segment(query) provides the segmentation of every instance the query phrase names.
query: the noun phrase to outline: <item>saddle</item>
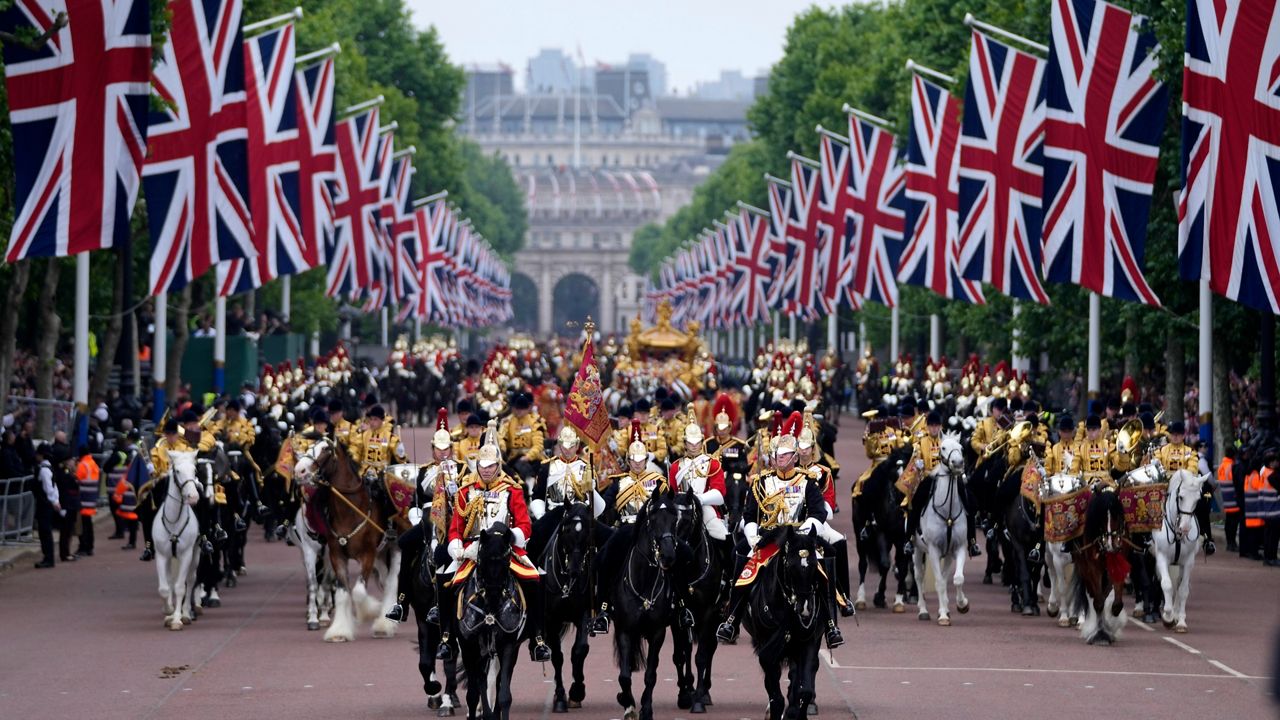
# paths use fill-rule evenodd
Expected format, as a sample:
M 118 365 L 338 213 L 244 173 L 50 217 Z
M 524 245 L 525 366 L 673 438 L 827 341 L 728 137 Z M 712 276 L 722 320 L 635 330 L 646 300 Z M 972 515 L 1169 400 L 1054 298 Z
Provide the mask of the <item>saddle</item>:
M 488 626 L 492 627 L 503 633 L 519 636 L 523 630 L 527 617 L 528 602 L 519 583 L 512 578 L 506 585 L 504 595 L 496 613 L 490 613 L 483 603 L 482 591 L 477 578 L 472 578 L 466 584 L 464 592 L 458 593 L 457 600 L 456 617 L 459 623 L 459 629 L 463 637 L 472 637 Z

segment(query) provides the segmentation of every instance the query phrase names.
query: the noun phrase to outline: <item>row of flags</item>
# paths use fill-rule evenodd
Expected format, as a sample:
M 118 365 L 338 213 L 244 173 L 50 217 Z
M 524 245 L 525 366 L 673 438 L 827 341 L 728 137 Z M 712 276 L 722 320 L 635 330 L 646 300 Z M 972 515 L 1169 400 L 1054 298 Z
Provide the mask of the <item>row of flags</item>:
M 717 328 L 755 323 L 774 311 L 809 320 L 870 301 L 896 307 L 899 282 L 925 287 L 945 298 L 983 304 L 983 283 L 1011 297 L 1048 304 L 1045 281 L 1080 285 L 1102 295 L 1160 306 L 1144 275 L 1146 235 L 1161 140 L 1168 112 L 1168 90 L 1155 76 L 1157 44 L 1145 18 L 1101 0 L 1053 1 L 1050 44 L 1045 46 L 974 20 L 963 106 L 948 88 L 956 82 L 942 73 L 911 63 L 911 120 L 904 150 L 882 119 L 845 105 L 848 125 L 836 132 L 819 127 L 819 159 L 790 154 L 789 178 L 767 177 L 769 209 L 740 208 L 663 263 L 645 295 L 648 313 L 664 300 L 672 303 L 675 318 Z M 1183 188 L 1178 199 L 1180 275 L 1187 280 L 1207 280 L 1214 292 L 1258 309 L 1280 311 L 1280 91 L 1280 17 L 1276 0 L 1188 0 L 1183 96 Z
M 327 265 L 327 294 L 363 303 L 366 309 L 399 306 L 400 315 L 457 327 L 495 324 L 511 317 L 508 271 L 484 238 L 441 196 L 415 201 L 411 195 L 414 148 L 394 148 L 395 123 L 380 125 L 377 100 L 341 112 L 334 107 L 335 47 L 298 57 L 293 22 L 301 12 L 242 27 L 243 0 L 171 0 L 167 5 L 173 25 L 153 69 L 149 0 L 16 0 L 0 17 L 0 29 L 36 42 L 5 42 L 4 51 L 16 166 L 15 217 L 6 259 L 63 256 L 110 248 L 125 240 L 139 189 L 145 192 L 151 235 L 150 293 L 177 291 L 212 269 L 220 296 L 256 289 L 275 279 Z

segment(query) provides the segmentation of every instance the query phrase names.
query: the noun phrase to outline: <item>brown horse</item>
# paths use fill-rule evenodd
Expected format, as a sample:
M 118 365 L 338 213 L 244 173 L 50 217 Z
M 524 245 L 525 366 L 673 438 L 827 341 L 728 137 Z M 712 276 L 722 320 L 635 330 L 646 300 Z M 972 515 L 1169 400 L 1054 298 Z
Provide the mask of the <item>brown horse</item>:
M 354 639 L 356 621 L 365 622 L 373 620 L 373 637 L 393 636 L 395 623 L 383 617 L 397 594 L 397 580 L 400 554 L 395 542 L 385 542 L 388 520 L 381 505 L 372 498 L 368 484 L 359 476 L 355 464 L 341 444 L 327 438 L 317 442 L 298 460 L 294 474 L 302 483 L 314 483 L 319 487 L 312 501 L 322 503 L 327 513 L 327 555 L 337 581 L 332 622 L 323 637 L 328 642 L 346 642 Z M 379 601 L 368 594 L 369 579 L 376 573 L 383 588 L 383 599 Z M 348 571 L 348 563 L 353 560 L 360 564 L 360 573 L 353 586 Z
M 1085 528 L 1083 537 L 1075 541 L 1072 554 L 1075 565 L 1075 574 L 1069 596 L 1074 604 L 1069 615 L 1085 617 L 1081 625 L 1082 636 L 1090 644 L 1111 644 L 1119 639 L 1120 632 L 1125 624 L 1123 590 L 1125 579 L 1130 569 L 1127 557 L 1127 534 L 1123 508 L 1117 493 L 1110 487 L 1094 492 L 1085 513 Z

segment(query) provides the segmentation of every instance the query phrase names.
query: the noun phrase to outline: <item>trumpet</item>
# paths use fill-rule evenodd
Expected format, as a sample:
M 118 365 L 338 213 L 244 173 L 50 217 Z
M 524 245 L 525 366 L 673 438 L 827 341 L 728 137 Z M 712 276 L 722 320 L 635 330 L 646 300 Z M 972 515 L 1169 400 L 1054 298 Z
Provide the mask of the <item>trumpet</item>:
M 1011 443 L 1017 445 L 1021 445 L 1030 435 L 1032 431 L 1031 424 L 1024 420 L 1016 423 L 997 440 L 986 447 L 984 451 L 983 457 L 988 458 Z

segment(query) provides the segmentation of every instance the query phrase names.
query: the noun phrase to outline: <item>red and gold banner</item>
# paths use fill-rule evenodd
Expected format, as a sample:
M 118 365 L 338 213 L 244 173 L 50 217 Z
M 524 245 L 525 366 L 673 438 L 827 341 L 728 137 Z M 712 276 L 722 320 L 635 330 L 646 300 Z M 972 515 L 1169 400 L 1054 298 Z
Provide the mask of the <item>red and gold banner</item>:
M 566 420 L 573 425 L 594 450 L 610 430 L 611 424 L 608 411 L 605 405 L 600 377 L 594 356 L 592 333 L 589 328 L 583 350 L 581 363 L 574 380 L 566 403 L 564 415 Z
M 1087 488 L 1071 493 L 1043 500 L 1044 516 L 1044 529 L 1045 541 L 1053 543 L 1067 542 L 1082 535 L 1084 530 L 1085 513 L 1091 498 L 1091 491 Z
M 1159 529 L 1164 520 L 1164 505 L 1168 490 L 1167 486 L 1162 484 L 1124 487 L 1119 490 L 1118 494 L 1124 511 L 1126 526 L 1130 533 L 1150 532 Z

